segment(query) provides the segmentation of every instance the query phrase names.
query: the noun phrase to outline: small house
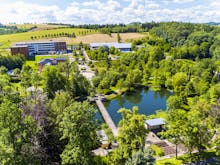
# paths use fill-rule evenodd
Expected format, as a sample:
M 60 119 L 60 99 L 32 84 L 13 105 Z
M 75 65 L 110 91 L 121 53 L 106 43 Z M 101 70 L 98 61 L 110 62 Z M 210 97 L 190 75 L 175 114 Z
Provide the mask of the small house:
M 160 118 L 155 118 L 157 119 L 153 119 L 145 120 L 146 128 L 150 131 L 155 130 L 159 130 L 163 129 L 163 127 L 165 124 L 164 119 Z
M 58 65 L 58 63 L 65 62 L 67 62 L 67 59 L 65 58 L 50 58 L 48 59 L 42 59 L 38 64 L 38 70 L 41 72 L 44 66 L 47 65 Z

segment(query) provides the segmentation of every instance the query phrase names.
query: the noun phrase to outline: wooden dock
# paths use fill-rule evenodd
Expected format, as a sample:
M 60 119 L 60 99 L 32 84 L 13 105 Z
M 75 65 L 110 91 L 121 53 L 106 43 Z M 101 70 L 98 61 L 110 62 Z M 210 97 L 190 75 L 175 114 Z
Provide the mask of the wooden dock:
M 108 126 L 111 130 L 115 138 L 118 134 L 118 130 L 113 121 L 111 117 L 107 111 L 105 107 L 100 99 L 97 99 L 96 102 L 97 105 L 103 118 Z

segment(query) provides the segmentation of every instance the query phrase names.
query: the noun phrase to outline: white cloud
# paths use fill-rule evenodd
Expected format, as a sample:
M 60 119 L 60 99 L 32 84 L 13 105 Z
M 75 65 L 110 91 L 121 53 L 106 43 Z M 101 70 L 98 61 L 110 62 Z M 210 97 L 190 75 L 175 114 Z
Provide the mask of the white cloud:
M 189 3 L 194 1 L 196 0 L 173 0 L 174 3 Z
M 155 3 L 149 3 L 151 4 L 146 4 L 146 7 L 151 9 L 155 9 L 160 7 L 160 5 Z
M 93 1 L 89 0 L 85 0 L 84 2 L 74 1 L 70 5 L 63 9 L 56 5 L 50 6 L 28 3 L 24 3 L 23 1 L 19 1 L 14 3 L 5 3 L 1 4 L 0 9 L 1 13 L 0 22 L 4 23 L 15 22 L 19 23 L 30 22 L 34 23 L 57 22 L 77 24 L 93 23 L 99 23 L 103 24 L 108 23 L 127 23 L 141 21 L 141 22 L 152 21 L 174 21 L 197 22 L 201 22 L 220 21 L 220 3 L 218 3 L 218 0 L 207 0 L 209 5 L 203 5 L 198 3 L 196 6 L 190 6 L 187 8 L 182 8 L 179 4 L 176 8 L 175 5 L 177 3 L 185 3 L 194 1 L 192 0 L 169 0 L 169 3 L 174 7 L 170 8 L 167 4 L 168 0 L 159 1 L 153 0 L 123 0 L 124 2 L 117 0 L 108 0 L 104 1 L 98 0 Z

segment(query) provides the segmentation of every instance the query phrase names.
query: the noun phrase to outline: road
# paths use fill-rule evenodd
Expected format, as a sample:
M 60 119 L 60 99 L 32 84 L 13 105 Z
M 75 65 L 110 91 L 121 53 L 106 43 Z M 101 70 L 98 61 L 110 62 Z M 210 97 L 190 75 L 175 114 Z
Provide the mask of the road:
M 82 49 L 82 52 L 86 62 L 88 64 L 91 60 L 88 56 L 85 50 L 86 49 Z

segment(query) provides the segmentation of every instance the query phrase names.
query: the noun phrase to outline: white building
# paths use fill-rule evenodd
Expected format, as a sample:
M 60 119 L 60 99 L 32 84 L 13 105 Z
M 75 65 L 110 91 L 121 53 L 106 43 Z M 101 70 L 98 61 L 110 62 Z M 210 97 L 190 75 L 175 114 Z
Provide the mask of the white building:
M 62 53 L 67 51 L 66 42 L 61 42 L 49 41 L 43 42 L 43 41 L 41 42 L 22 42 L 16 43 L 14 47 L 19 47 L 26 46 L 28 47 L 29 55 L 31 56 L 37 54 L 47 54 L 51 52 L 62 52 Z
M 108 48 L 113 47 L 117 48 L 118 49 L 120 50 L 118 51 L 125 52 L 130 52 L 132 47 L 131 43 L 120 43 L 113 42 L 109 43 L 90 43 L 90 48 L 93 50 L 98 49 L 98 48 L 107 46 Z

